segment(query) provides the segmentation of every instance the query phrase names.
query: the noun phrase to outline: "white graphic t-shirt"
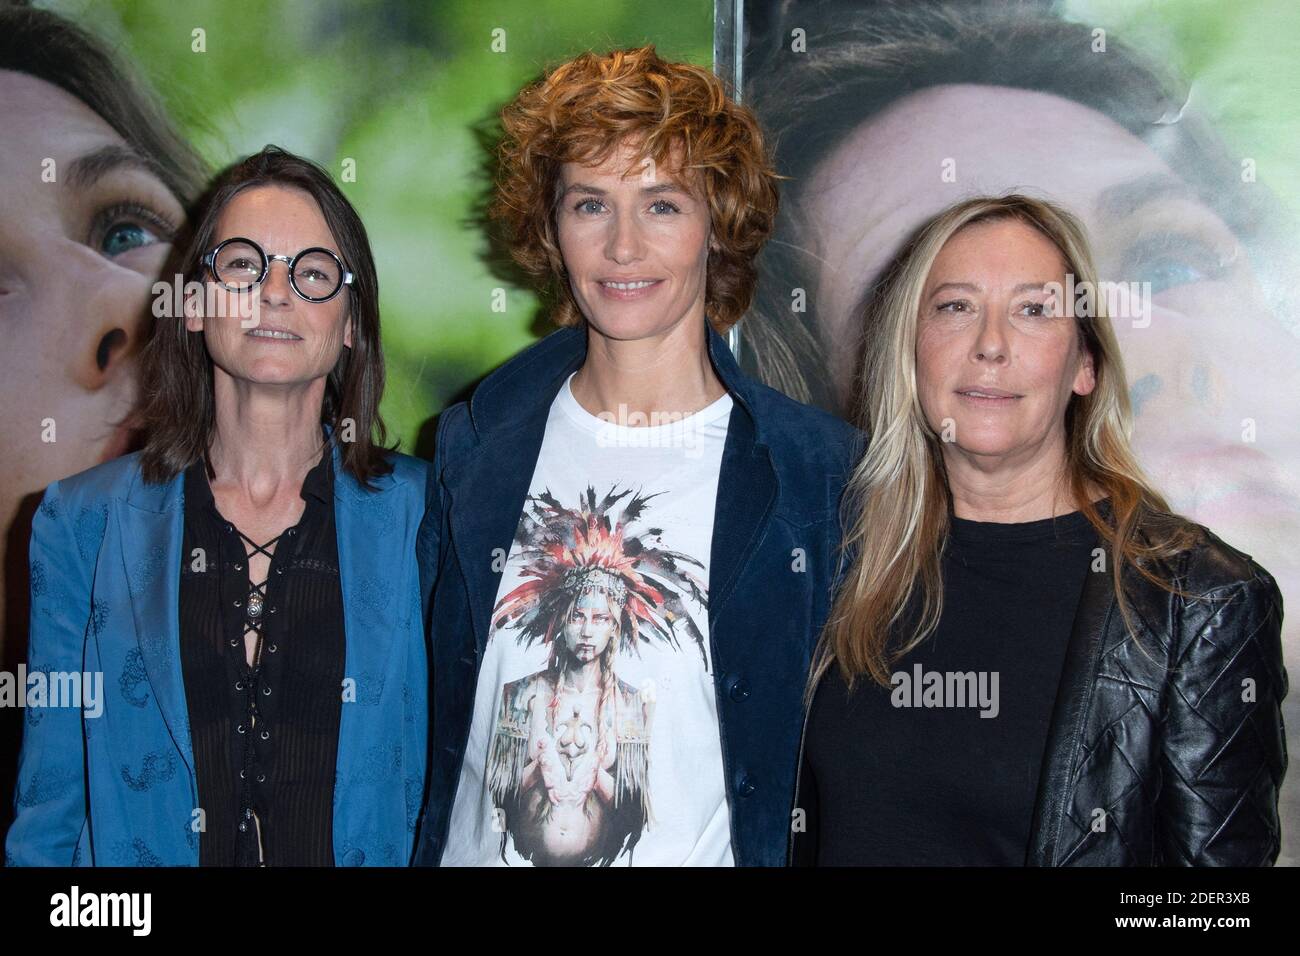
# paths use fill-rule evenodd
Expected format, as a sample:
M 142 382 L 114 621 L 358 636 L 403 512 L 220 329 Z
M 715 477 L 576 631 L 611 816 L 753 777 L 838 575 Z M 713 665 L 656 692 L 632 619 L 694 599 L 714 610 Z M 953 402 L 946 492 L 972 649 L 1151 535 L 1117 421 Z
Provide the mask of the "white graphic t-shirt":
M 566 381 L 552 405 L 530 489 L 503 572 L 477 684 L 471 730 L 454 803 L 442 865 L 733 865 L 708 628 L 709 562 L 720 465 L 733 400 L 727 395 L 693 415 L 646 423 L 607 421 L 581 408 Z

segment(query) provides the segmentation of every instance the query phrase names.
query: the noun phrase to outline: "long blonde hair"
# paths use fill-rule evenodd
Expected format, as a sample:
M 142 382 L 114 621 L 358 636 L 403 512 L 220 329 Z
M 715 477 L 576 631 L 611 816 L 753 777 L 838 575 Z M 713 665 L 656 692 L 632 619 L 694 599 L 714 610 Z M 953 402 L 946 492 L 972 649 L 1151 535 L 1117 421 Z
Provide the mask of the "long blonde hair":
M 916 343 L 921 298 L 933 263 L 946 242 L 961 229 L 979 223 L 1014 220 L 1034 227 L 1057 246 L 1078 288 L 1100 289 L 1085 230 L 1073 215 L 1052 203 L 1019 194 L 968 199 L 947 209 L 922 228 L 887 273 L 869 315 L 858 414 L 870 437 L 870 446 L 849 480 L 844 499 L 846 531 L 841 560 L 846 569 L 816 655 L 808 694 L 836 661 L 850 686 L 862 675 L 889 687 L 891 666 L 934 631 L 942 612 L 941 554 L 947 537 L 951 504 L 939 437 L 922 412 L 917 390 Z M 1065 416 L 1067 489 L 1078 507 L 1109 546 L 1111 570 L 1121 613 L 1131 629 L 1129 607 L 1120 584 L 1122 569 L 1128 566 L 1166 590 L 1178 591 L 1170 582 L 1150 569 L 1151 559 L 1172 557 L 1190 545 L 1190 526 L 1172 516 L 1164 498 L 1149 485 L 1130 448 L 1132 414 L 1122 359 L 1102 295 L 1095 295 L 1093 308 L 1075 316 L 1082 347 L 1092 356 L 1097 384 L 1089 395 L 1072 394 Z M 1110 496 L 1110 521 L 1099 511 L 1089 492 L 1096 487 Z M 907 613 L 915 600 L 920 616 Z M 897 633 L 911 620 L 911 633 Z

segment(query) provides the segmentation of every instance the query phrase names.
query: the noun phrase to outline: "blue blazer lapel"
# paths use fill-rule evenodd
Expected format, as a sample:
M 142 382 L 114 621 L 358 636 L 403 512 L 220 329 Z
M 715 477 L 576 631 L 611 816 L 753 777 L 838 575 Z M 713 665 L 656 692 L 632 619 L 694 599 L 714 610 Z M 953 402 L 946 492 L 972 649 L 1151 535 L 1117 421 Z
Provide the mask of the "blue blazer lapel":
M 345 677 L 355 682 L 356 702 L 364 707 L 348 706 L 343 707 L 336 767 L 338 788 L 345 788 L 358 769 L 367 718 L 373 711 L 363 710 L 365 705 L 379 702 L 391 652 L 409 633 L 411 608 L 404 599 L 404 566 L 393 567 L 394 556 L 399 553 L 386 531 L 399 534 L 404 532 L 390 493 L 400 484 L 392 474 L 372 479 L 373 490 L 364 489 L 351 474 L 343 469 L 338 444 L 332 441 L 335 521 L 345 633 Z M 414 555 L 414 528 L 410 528 L 409 546 Z M 335 806 L 343 803 L 336 792 Z M 400 694 L 401 687 L 388 691 Z
M 122 559 L 136 632 L 145 672 L 171 737 L 192 776 L 194 764 L 179 648 L 179 583 L 183 528 L 183 475 L 179 475 L 166 485 L 148 485 L 137 475 L 125 501 L 116 505 Z

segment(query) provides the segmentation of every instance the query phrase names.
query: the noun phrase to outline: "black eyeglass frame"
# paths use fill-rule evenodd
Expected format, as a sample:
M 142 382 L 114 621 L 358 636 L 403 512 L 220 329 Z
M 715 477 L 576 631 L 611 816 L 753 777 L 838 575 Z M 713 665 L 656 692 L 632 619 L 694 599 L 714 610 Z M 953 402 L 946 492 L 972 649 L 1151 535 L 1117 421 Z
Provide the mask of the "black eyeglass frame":
M 201 262 L 216 283 L 226 290 L 237 293 L 253 291 L 266 280 L 271 262 L 282 261 L 288 265 L 290 287 L 299 298 L 312 303 L 321 303 L 332 300 L 345 286 L 352 288 L 355 278 L 354 274 L 347 270 L 339 255 L 326 247 L 307 247 L 293 256 L 268 254 L 256 241 L 243 237 L 232 237 L 224 240 L 203 256 Z M 220 279 L 215 268 L 215 259 L 223 248 L 234 243 L 244 243 L 256 250 L 261 258 L 261 269 L 257 279 L 244 288 L 229 285 Z M 339 265 L 340 282 L 328 295 L 321 297 L 312 297 L 305 294 L 297 287 L 295 268 L 304 255 L 318 252 L 327 254 Z

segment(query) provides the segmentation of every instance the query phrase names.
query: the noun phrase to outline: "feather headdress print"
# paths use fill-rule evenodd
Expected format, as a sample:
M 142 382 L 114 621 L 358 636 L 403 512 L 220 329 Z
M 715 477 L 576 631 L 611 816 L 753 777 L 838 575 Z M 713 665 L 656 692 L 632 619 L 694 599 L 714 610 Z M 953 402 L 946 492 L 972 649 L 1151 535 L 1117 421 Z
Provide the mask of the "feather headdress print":
M 548 490 L 528 497 L 516 535 L 521 576 L 526 580 L 500 599 L 494 610 L 494 628 L 518 628 L 518 640 L 527 646 L 552 643 L 563 628 L 568 611 L 575 598 L 586 590 L 604 592 L 620 610 L 620 648 L 638 653 L 642 642 L 658 641 L 679 649 L 678 628 L 691 638 L 707 663 L 703 635 L 688 613 L 683 600 L 688 597 L 707 609 L 707 587 L 696 572 L 705 569 L 700 560 L 662 546 L 662 529 L 643 526 L 648 504 L 656 495 L 645 495 L 615 486 L 598 501 L 593 487 L 588 486 L 577 508 L 566 507 Z

